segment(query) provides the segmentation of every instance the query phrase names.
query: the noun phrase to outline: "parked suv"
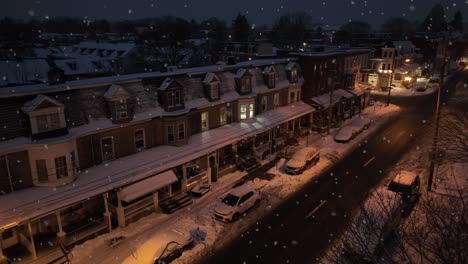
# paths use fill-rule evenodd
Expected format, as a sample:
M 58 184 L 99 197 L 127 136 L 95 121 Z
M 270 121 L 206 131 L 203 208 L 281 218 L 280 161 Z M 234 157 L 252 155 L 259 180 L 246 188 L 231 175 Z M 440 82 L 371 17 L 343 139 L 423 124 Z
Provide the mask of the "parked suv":
M 219 202 L 214 208 L 214 218 L 220 221 L 227 222 L 236 221 L 244 213 L 249 209 L 253 207 L 258 207 L 260 203 L 260 196 L 251 183 L 249 182 L 244 184 L 233 189 L 223 198 Z
M 420 180 L 419 176 L 413 172 L 407 171 L 402 170 L 396 175 L 392 181 L 388 184 L 387 189 L 388 189 L 401 195 L 403 201 L 406 207 L 403 210 L 403 214 L 407 216 L 419 198 Z
M 296 152 L 290 159 L 286 164 L 286 166 L 285 171 L 289 174 L 302 174 L 304 170 L 308 168 L 310 165 L 314 165 L 318 162 L 320 158 L 320 154 L 318 150 L 312 147 L 305 147 Z

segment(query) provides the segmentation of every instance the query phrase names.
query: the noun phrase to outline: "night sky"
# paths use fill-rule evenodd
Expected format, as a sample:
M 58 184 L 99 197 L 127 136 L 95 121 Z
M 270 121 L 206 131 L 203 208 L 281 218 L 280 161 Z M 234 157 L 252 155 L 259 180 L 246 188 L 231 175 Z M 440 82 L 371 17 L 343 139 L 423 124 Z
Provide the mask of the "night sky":
M 57 16 L 76 16 L 85 19 L 107 18 L 113 20 L 122 20 L 165 15 L 175 15 L 190 19 L 202 20 L 213 16 L 221 18 L 230 22 L 238 12 L 246 14 L 250 22 L 260 26 L 265 24 L 270 25 L 278 15 L 290 12 L 309 11 L 315 22 L 321 22 L 325 25 L 338 25 L 353 20 L 364 20 L 377 27 L 387 18 L 391 16 L 405 16 L 411 20 L 416 19 L 422 20 L 434 3 L 441 2 L 446 8 L 446 13 L 450 20 L 456 10 L 460 10 L 465 16 L 465 23 L 468 19 L 468 0 L 330 0 L 220 0 L 1 0 L 0 17 L 7 16 L 25 19 L 32 17 L 40 19 Z

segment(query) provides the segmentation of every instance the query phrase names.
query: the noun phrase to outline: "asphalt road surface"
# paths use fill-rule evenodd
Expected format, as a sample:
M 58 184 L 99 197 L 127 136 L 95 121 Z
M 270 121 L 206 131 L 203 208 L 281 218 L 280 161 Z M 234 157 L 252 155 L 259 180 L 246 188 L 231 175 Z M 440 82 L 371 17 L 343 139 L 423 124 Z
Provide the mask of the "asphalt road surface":
M 369 138 L 363 141 L 361 146 L 314 181 L 308 184 L 291 198 L 285 201 L 280 207 L 261 219 L 245 233 L 199 262 L 204 264 L 255 263 L 315 263 L 330 242 L 343 228 L 349 218 L 350 212 L 364 199 L 367 192 L 380 185 L 387 172 L 410 147 L 413 140 L 429 128 L 429 123 L 432 119 L 436 100 L 436 94 L 424 97 L 395 99 L 391 101 L 402 106 L 402 112 L 396 120 L 388 124 Z M 464 73 L 459 73 L 449 81 L 444 89 L 444 94 L 450 94 L 450 89 Z M 322 201 L 326 201 L 317 211 L 313 212 Z

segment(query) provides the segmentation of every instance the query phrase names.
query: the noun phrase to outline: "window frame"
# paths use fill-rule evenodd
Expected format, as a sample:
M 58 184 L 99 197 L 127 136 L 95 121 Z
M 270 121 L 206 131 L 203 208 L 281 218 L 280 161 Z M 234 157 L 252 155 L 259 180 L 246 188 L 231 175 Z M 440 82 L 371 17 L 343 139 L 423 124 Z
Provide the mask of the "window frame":
M 217 81 L 210 83 L 210 99 L 212 100 L 216 100 L 220 99 L 220 83 Z
M 281 94 L 277 93 L 274 93 L 274 108 L 276 108 L 280 106 L 280 97 L 279 95 Z
M 265 95 L 261 97 L 261 108 L 262 112 L 264 112 L 268 111 L 268 97 Z
M 177 129 L 178 139 L 179 141 L 184 140 L 185 140 L 185 134 L 186 136 L 185 129 L 185 122 L 181 122 L 177 124 Z M 182 125 L 182 130 L 181 128 Z
M 59 156 L 54 158 L 54 162 L 56 174 L 56 178 L 59 179 L 70 176 L 68 174 L 67 159 L 66 155 L 62 155 L 64 156 Z M 62 163 L 63 161 L 63 164 L 59 164 Z
M 134 130 L 133 137 L 134 135 L 134 146 L 136 151 L 141 151 L 146 148 L 145 128 L 141 128 L 139 129 Z M 140 133 L 138 132 L 142 132 L 141 134 L 141 138 L 137 138 L 137 133 Z M 140 147 L 137 146 L 138 142 L 141 142 L 142 144 L 142 146 Z
M 227 108 L 228 107 L 224 106 L 219 109 L 220 117 L 220 125 L 224 125 L 227 124 Z
M 101 144 L 101 157 L 103 162 L 115 159 L 115 154 L 114 141 L 114 137 L 112 136 L 107 136 L 109 137 L 105 137 L 101 138 L 100 142 Z M 110 156 L 109 153 L 106 157 L 106 154 L 104 152 L 104 147 L 103 142 L 104 140 L 108 140 L 110 139 L 111 141 L 111 146 L 112 152 Z
M 200 114 L 201 124 L 200 123 L 201 127 L 201 131 L 203 131 L 201 132 L 209 130 L 209 112 L 205 111 Z
M 166 128 L 166 136 L 167 142 L 171 143 L 176 142 L 175 137 L 175 133 L 174 124 L 168 124 Z

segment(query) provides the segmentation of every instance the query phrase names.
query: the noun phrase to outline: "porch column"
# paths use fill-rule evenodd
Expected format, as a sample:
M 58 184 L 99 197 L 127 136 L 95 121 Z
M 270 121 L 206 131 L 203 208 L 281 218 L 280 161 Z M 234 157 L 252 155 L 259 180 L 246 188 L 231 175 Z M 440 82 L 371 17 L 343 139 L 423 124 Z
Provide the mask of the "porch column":
M 181 183 L 182 187 L 182 191 L 185 192 L 187 192 L 187 177 L 186 164 L 182 164 L 182 171 L 183 175 Z
M 57 234 L 58 237 L 61 238 L 65 237 L 66 233 L 63 231 L 62 222 L 61 218 L 60 211 L 57 211 L 56 214 L 57 222 L 59 230 L 59 232 Z
M 153 193 L 153 202 L 155 209 L 156 212 L 160 211 L 159 210 L 159 191 L 157 191 Z M 170 185 L 169 188 L 171 189 Z
M 126 223 L 125 222 L 125 214 L 124 209 L 121 202 L 119 192 L 117 192 L 118 204 L 117 211 L 117 215 L 119 227 L 125 227 Z
M 108 230 L 109 234 L 112 230 L 111 215 L 110 211 L 109 213 L 108 200 L 108 194 L 107 191 L 104 195 L 103 193 L 103 197 L 105 209 L 104 216 L 105 224 L 106 224 L 108 228 Z
M 30 221 L 28 224 L 28 230 L 30 238 L 31 244 L 31 248 L 32 252 L 31 253 L 33 254 L 33 258 L 34 260 L 37 259 L 37 255 L 35 245 L 32 229 Z
M 212 154 L 213 153 L 209 154 L 205 156 L 206 158 L 206 162 L 207 172 L 208 184 L 211 185 L 211 171 L 212 173 L 210 163 L 210 157 Z
M 273 136 L 272 138 L 273 129 L 270 129 L 268 132 L 269 140 L 269 144 L 270 154 L 274 153 L 273 148 L 272 140 Z
M 6 256 L 3 255 L 3 241 L 2 230 L 0 230 L 0 264 L 7 264 L 7 260 Z
M 235 142 L 237 143 L 233 143 L 232 146 L 232 150 L 234 151 L 235 155 L 235 161 L 236 165 L 238 164 L 238 160 L 237 145 L 239 143 Z

